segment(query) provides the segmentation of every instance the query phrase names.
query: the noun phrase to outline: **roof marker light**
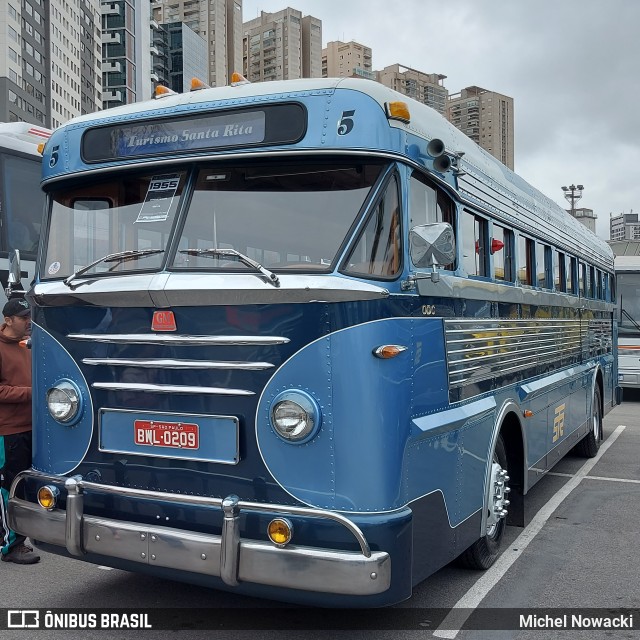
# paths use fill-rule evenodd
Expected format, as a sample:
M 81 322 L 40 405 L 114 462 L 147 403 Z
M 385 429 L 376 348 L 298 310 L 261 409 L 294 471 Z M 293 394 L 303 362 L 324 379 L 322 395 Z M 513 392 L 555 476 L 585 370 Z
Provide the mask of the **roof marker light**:
M 166 97 L 172 95 L 177 95 L 175 91 L 171 90 L 170 88 L 163 85 L 157 85 L 155 89 L 154 96 L 155 99 Z
M 233 72 L 231 76 L 231 83 L 230 81 L 231 86 L 237 86 L 250 83 L 241 73 L 237 72 Z
M 210 86 L 195 76 L 193 79 L 192 77 L 190 91 L 195 91 L 210 88 Z
M 407 103 L 402 101 L 394 101 L 385 103 L 385 107 L 388 119 L 394 119 L 399 120 L 406 123 L 410 122 L 410 112 Z

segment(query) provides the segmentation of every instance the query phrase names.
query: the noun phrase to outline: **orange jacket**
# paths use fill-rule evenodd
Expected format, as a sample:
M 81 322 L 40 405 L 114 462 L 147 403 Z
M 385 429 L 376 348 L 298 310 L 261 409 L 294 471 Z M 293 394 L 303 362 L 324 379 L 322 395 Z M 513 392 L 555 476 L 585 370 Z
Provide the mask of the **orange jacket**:
M 21 340 L 7 337 L 4 332 L 6 324 L 1 324 L 0 329 L 0 436 L 10 435 L 31 430 L 32 426 L 32 408 L 31 404 L 32 394 L 31 361 L 31 354 L 30 350 L 19 344 Z

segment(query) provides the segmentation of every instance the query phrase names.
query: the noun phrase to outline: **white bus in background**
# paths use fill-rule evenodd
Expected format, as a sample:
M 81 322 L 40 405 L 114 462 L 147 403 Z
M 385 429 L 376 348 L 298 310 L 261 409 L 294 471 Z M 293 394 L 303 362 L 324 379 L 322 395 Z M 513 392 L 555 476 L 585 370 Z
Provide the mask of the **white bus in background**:
M 640 255 L 617 255 L 615 259 L 615 268 L 617 284 L 618 312 L 618 356 L 619 385 L 624 388 L 640 389 Z
M 22 285 L 27 288 L 34 275 L 34 268 L 44 204 L 44 195 L 40 187 L 41 175 L 42 148 L 51 135 L 51 131 L 42 127 L 22 122 L 0 123 L 0 279 L 2 286 L 0 293 L 0 304 L 4 304 L 8 275 L 8 258 L 11 251 L 16 250 L 20 252 L 22 275 Z

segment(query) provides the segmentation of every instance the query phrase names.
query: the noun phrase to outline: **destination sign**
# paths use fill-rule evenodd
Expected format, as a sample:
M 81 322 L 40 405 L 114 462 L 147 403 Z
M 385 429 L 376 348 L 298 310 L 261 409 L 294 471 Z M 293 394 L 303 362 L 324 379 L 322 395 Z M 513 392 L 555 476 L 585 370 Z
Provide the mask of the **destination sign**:
M 99 162 L 120 159 L 135 158 L 203 150 L 277 144 L 291 144 L 301 139 L 306 130 L 306 111 L 300 104 L 283 104 L 279 105 L 268 105 L 260 109 L 247 109 L 197 115 L 191 114 L 187 117 L 160 119 L 132 122 L 90 129 L 85 132 L 82 143 L 82 157 L 87 162 Z

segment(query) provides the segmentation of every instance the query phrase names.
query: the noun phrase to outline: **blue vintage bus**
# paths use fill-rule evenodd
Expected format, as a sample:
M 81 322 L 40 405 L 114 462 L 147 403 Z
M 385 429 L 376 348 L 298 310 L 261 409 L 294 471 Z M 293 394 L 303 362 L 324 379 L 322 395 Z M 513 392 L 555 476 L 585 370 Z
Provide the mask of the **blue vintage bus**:
M 54 132 L 45 150 L 43 183 L 48 205 L 35 282 L 28 294 L 33 307 L 34 440 L 33 468 L 15 479 L 10 496 L 10 525 L 47 550 L 91 562 L 271 599 L 326 606 L 380 606 L 410 598 L 413 586 L 456 557 L 469 567 L 486 568 L 498 558 L 507 522 L 523 524 L 524 494 L 569 450 L 594 457 L 602 438 L 602 417 L 617 403 L 612 251 L 602 241 L 429 108 L 374 82 L 358 79 L 313 79 L 205 88 L 76 118 Z

